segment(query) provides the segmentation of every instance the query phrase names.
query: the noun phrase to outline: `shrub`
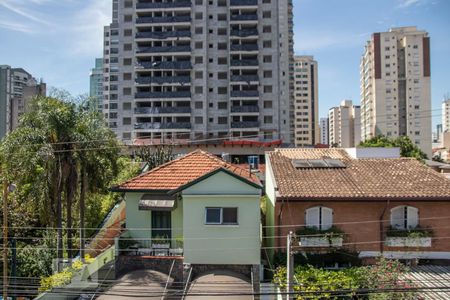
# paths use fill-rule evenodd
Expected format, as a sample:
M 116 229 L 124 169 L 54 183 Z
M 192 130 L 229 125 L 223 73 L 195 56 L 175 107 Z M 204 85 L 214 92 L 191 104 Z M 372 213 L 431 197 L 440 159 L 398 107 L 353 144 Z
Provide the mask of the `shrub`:
M 427 228 L 422 228 L 418 227 L 413 229 L 405 230 L 401 230 L 390 227 L 386 234 L 389 237 L 401 237 L 418 238 L 429 237 L 433 236 L 433 233 L 431 229 Z
M 68 267 L 63 270 L 63 271 L 50 276 L 41 278 L 40 286 L 39 288 L 39 292 L 44 292 L 52 289 L 55 288 L 64 286 L 70 283 L 73 276 L 73 272 L 74 270 L 72 268 Z
M 301 229 L 297 230 L 296 234 L 299 236 L 313 236 L 317 235 L 318 237 L 322 236 L 330 238 L 339 237 L 343 237 L 344 233 L 343 231 L 338 228 L 334 226 L 326 230 L 321 230 L 316 227 L 304 227 Z

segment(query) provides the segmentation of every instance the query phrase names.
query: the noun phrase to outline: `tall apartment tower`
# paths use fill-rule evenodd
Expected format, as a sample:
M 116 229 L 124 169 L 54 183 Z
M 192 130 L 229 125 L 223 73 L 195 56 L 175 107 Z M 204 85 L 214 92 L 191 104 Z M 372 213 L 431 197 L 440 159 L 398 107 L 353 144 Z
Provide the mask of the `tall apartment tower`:
M 450 98 L 446 99 L 442 102 L 442 132 L 450 132 Z
M 291 80 L 293 76 L 293 29 L 292 0 L 170 0 L 113 0 L 113 22 L 105 28 L 104 41 L 104 86 L 103 111 L 111 127 L 126 144 L 143 139 L 154 144 L 187 140 L 197 140 L 226 138 L 249 139 L 267 141 L 280 139 L 289 144 L 293 137 L 293 105 Z
M 343 100 L 339 107 L 334 107 L 329 110 L 329 145 L 342 148 L 349 148 L 359 146 L 361 134 L 360 106 L 353 105 L 351 100 Z
M 91 98 L 89 105 L 90 110 L 94 111 L 98 111 L 102 112 L 103 104 L 103 58 L 95 58 L 95 66 L 90 72 L 90 92 L 89 94 Z
M 46 92 L 46 84 L 42 82 L 38 82 L 30 73 L 21 68 L 12 68 L 7 65 L 0 65 L 0 139 L 16 128 L 18 126 L 20 116 L 24 113 L 29 102 L 34 96 L 41 95 L 45 96 Z
M 324 145 L 329 145 L 329 118 L 321 118 L 320 121 L 320 143 Z
M 318 103 L 318 65 L 312 56 L 294 56 L 294 115 L 295 137 L 295 144 L 297 147 L 314 145 L 318 143 L 320 139 L 319 134 Z
M 362 139 L 366 140 L 381 134 L 390 137 L 407 136 L 426 153 L 431 157 L 431 102 L 430 79 L 430 39 L 427 32 L 418 30 L 414 27 L 401 27 L 399 28 L 392 28 L 389 32 L 373 33 L 371 40 L 367 42 L 360 66 L 361 106 Z

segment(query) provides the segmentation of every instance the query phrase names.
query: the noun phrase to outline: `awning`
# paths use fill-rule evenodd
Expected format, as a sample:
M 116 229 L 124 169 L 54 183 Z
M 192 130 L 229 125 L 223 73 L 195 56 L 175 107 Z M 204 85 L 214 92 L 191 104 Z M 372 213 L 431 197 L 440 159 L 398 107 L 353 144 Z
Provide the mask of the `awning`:
M 167 195 L 156 195 L 144 194 L 139 201 L 139 210 L 165 211 L 171 211 L 176 208 L 175 207 L 175 198 L 172 197 Z

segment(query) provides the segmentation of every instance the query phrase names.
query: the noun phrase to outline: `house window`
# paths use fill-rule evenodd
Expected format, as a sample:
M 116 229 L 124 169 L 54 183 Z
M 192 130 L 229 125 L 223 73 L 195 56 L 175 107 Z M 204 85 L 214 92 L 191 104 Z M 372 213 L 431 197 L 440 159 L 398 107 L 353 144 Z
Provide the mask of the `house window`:
M 419 222 L 418 209 L 414 207 L 408 206 L 397 206 L 391 210 L 391 227 L 395 229 L 404 230 L 413 229 L 417 227 Z
M 210 225 L 237 225 L 238 223 L 238 209 L 236 208 L 219 208 L 215 207 L 213 208 L 207 208 L 205 209 L 206 213 L 205 224 Z
M 331 228 L 333 223 L 333 210 L 329 208 L 319 206 L 321 207 L 314 207 L 310 208 L 305 211 L 305 219 L 306 227 L 312 227 L 316 228 L 320 230 L 326 230 Z

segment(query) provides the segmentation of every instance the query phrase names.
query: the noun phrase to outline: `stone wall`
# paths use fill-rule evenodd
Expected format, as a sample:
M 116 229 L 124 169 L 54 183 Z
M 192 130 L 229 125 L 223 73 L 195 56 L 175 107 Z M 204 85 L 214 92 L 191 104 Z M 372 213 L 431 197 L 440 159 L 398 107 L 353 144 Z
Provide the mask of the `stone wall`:
M 139 270 L 154 270 L 168 275 L 170 271 L 173 261 L 175 261 L 172 271 L 171 276 L 174 280 L 174 281 L 179 282 L 183 281 L 183 257 L 157 257 L 135 256 L 120 256 L 116 258 L 116 278 L 117 278 L 129 272 Z

